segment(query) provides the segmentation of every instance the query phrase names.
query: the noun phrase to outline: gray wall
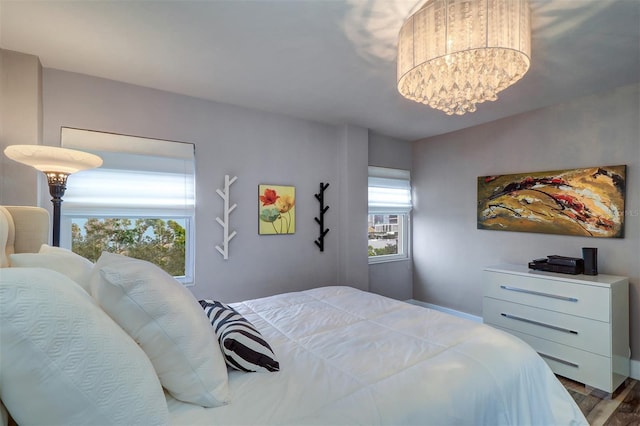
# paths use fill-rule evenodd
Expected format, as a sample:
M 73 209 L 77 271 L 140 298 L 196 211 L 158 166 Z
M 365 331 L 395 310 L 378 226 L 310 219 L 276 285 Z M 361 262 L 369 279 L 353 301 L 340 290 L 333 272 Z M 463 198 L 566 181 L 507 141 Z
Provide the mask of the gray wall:
M 369 281 L 370 291 L 400 300 L 407 300 L 413 298 L 413 263 L 411 257 L 406 260 L 373 264 L 369 265 Z M 374 166 L 411 170 L 412 164 L 412 146 L 411 142 L 375 133 L 369 131 L 369 165 Z
M 191 289 L 197 297 L 211 297 L 229 302 L 326 285 L 345 284 L 368 290 L 368 271 L 366 253 L 366 220 L 367 130 L 353 126 L 332 126 L 207 101 L 88 76 L 45 68 L 42 72 L 42 144 L 59 145 L 60 127 L 64 126 L 188 142 L 196 144 L 197 192 L 196 225 L 197 230 L 195 284 Z M 259 183 L 296 185 L 297 230 L 292 236 L 257 236 L 257 192 Z M 38 185 L 23 178 L 38 174 L 26 166 L 10 171 L 3 164 L 3 175 L 1 203 L 7 203 L 13 199 L 9 194 L 18 190 L 26 195 L 15 204 L 37 204 L 50 209 L 49 196 L 36 194 Z M 231 201 L 239 205 L 231 215 L 231 227 L 239 232 L 230 244 L 230 260 L 224 261 L 214 246 L 222 242 L 222 229 L 214 219 L 222 214 L 222 200 L 214 190 L 223 186 L 225 174 L 239 176 L 231 191 Z M 319 231 L 314 219 L 318 212 L 318 204 L 314 197 L 321 181 L 332 183 L 326 194 L 326 203 L 332 207 L 326 217 L 326 226 L 332 229 L 325 241 L 325 251 L 321 253 L 314 243 Z M 37 81 L 27 81 L 24 97 L 41 92 Z M 29 123 L 26 127 L 32 133 L 37 132 L 38 123 Z M 358 247 L 357 229 L 361 230 L 362 247 Z M 23 68 L 30 73 L 35 69 L 32 65 Z M 5 60 L 1 69 L 6 73 L 7 65 Z M 22 143 L 36 143 L 40 140 L 29 140 Z
M 40 144 L 42 137 L 42 105 L 41 92 L 42 70 L 40 63 L 37 57 L 16 52 L 0 49 L 0 151 L 4 151 L 7 146 L 18 144 Z M 46 188 L 45 178 L 33 168 L 21 164 L 9 159 L 4 155 L 0 153 L 0 199 L 4 205 L 36 205 L 38 198 L 38 193 L 41 183 Z M 32 189 L 23 191 L 24 186 Z
M 628 276 L 630 281 L 632 359 L 640 360 L 640 143 L 639 115 L 640 86 L 632 85 L 468 129 L 415 142 L 413 149 L 413 187 L 417 195 L 413 210 L 414 280 L 414 295 L 416 299 L 477 315 L 482 315 L 482 292 L 481 269 L 488 265 L 503 263 L 525 264 L 532 259 L 554 254 L 581 257 L 581 246 L 599 247 L 599 273 Z M 476 229 L 476 177 L 484 175 L 620 164 L 627 164 L 627 187 L 625 233 L 624 239 L 606 239 L 480 230 Z
M 36 144 L 59 145 L 60 126 L 74 127 L 196 143 L 198 184 L 196 271 L 195 293 L 204 296 L 216 293 L 226 300 L 236 300 L 324 284 L 345 283 L 367 290 L 372 279 L 371 291 L 402 300 L 412 298 L 411 261 L 368 266 L 366 251 L 366 185 L 368 164 L 409 169 L 411 165 L 410 143 L 370 132 L 365 129 L 350 125 L 335 127 L 219 104 L 96 78 L 46 68 L 43 88 L 43 70 L 36 56 L 0 49 L 0 141 L 2 149 L 10 144 Z M 255 194 L 258 182 L 295 184 L 298 191 L 298 232 L 288 237 L 256 237 Z M 6 204 L 50 206 L 46 182 L 41 173 L 0 155 L 0 203 Z M 221 201 L 214 191 L 222 186 L 224 174 L 238 175 L 239 179 L 232 187 L 232 201 L 250 208 L 236 208 L 231 221 L 238 234 L 230 246 L 230 259 L 224 262 L 214 247 L 221 242 L 222 232 L 214 218 L 222 214 Z M 318 233 L 313 217 L 318 214 L 313 193 L 317 192 L 320 181 L 332 183 L 326 194 L 330 209 L 326 217 L 330 232 L 326 238 L 326 251 L 320 254 L 313 243 Z M 282 259 L 293 259 L 289 266 L 282 267 Z
M 339 200 L 337 207 L 339 219 L 338 233 L 328 234 L 325 238 L 338 237 L 341 243 L 338 252 L 339 272 L 338 281 L 365 290 L 369 290 L 368 261 L 367 243 L 368 239 L 367 228 L 368 195 L 367 191 L 368 183 L 368 130 L 352 125 L 344 125 L 341 129 L 338 157 L 338 186 L 332 189 L 338 193 Z M 316 208 L 316 215 L 319 214 L 319 204 Z M 327 224 L 325 219 L 325 227 L 332 228 Z

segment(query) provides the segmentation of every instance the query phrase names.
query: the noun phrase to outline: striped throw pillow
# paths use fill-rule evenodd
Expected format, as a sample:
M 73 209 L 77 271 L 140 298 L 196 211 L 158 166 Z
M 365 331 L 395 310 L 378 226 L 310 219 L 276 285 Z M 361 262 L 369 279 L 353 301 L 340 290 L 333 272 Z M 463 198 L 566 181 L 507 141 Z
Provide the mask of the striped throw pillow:
M 246 319 L 235 310 L 222 302 L 210 300 L 200 300 L 199 302 L 214 328 L 227 365 L 237 370 L 249 372 L 266 372 L 279 371 L 279 364 L 272 349 L 257 329 Z

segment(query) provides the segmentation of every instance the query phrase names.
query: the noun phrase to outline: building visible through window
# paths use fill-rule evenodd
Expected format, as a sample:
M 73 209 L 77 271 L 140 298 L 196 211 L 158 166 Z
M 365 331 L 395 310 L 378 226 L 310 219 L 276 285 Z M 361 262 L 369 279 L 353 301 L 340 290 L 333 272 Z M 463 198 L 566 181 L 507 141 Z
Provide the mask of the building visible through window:
M 391 215 L 374 214 L 376 215 L 369 215 L 368 225 L 369 249 L 369 256 L 377 256 L 385 254 L 398 254 L 398 247 L 400 226 L 398 222 L 399 215 L 395 214 Z

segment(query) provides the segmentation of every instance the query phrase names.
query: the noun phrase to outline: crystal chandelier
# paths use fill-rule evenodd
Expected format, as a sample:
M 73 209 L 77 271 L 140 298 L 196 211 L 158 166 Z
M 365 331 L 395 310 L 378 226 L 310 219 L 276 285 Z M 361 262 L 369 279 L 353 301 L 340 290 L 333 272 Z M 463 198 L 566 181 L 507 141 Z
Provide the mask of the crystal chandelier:
M 456 114 L 460 115 L 476 110 L 476 104 L 497 99 L 497 94 L 523 77 L 530 65 L 530 13 L 528 0 L 427 0 L 426 4 L 406 20 L 399 32 L 397 68 L 398 90 L 405 97 L 443 111 L 449 115 Z

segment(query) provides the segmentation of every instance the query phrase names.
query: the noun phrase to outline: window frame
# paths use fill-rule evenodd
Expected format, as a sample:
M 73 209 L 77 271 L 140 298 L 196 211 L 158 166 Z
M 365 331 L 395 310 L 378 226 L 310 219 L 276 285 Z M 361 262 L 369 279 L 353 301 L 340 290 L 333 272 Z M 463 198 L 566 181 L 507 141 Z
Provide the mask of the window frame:
M 61 146 L 91 152 L 101 156 L 105 162 L 101 169 L 91 170 L 82 173 L 93 173 L 84 180 L 85 187 L 88 185 L 89 191 L 81 184 L 76 187 L 78 197 L 89 197 L 90 202 L 85 200 L 73 202 L 74 180 L 81 176 L 71 176 L 67 193 L 67 203 L 63 204 L 61 215 L 61 247 L 71 249 L 72 245 L 71 223 L 74 218 L 126 218 L 132 220 L 150 218 L 166 220 L 174 219 L 185 220 L 185 254 L 184 275 L 173 277 L 186 286 L 195 286 L 196 210 L 196 173 L 195 144 L 67 127 L 61 127 Z M 151 198 L 144 203 L 138 198 L 120 199 L 120 188 L 122 184 L 109 181 L 110 188 L 98 197 L 94 197 L 94 185 L 98 186 L 106 179 L 99 174 L 102 169 L 107 173 L 116 172 L 113 177 L 121 178 L 117 172 L 122 171 L 124 175 L 139 173 L 144 176 L 155 175 L 164 182 L 173 183 L 171 176 L 183 176 L 183 191 L 167 191 L 165 186 L 159 193 L 163 195 L 157 199 Z M 90 179 L 98 179 L 94 184 Z
M 395 200 L 399 202 L 381 202 L 381 199 L 374 200 L 373 206 L 371 198 L 369 198 L 368 215 L 396 215 L 399 217 L 398 222 L 399 227 L 398 232 L 398 249 L 399 253 L 386 255 L 368 256 L 368 264 L 374 264 L 398 261 L 411 260 L 411 195 L 410 174 L 409 170 L 397 169 L 373 166 L 369 166 L 368 171 L 368 191 L 371 196 L 370 188 L 394 188 L 408 191 L 408 200 Z M 369 223 L 369 217 L 366 222 Z
M 409 241 L 411 237 L 410 224 L 410 213 L 383 213 L 386 215 L 392 214 L 400 217 L 399 222 L 400 228 L 398 234 L 398 248 L 402 247 L 402 253 L 381 255 L 373 256 L 368 256 L 368 263 L 373 264 L 410 260 L 410 246 Z M 382 213 L 369 213 L 369 215 L 380 214 Z

